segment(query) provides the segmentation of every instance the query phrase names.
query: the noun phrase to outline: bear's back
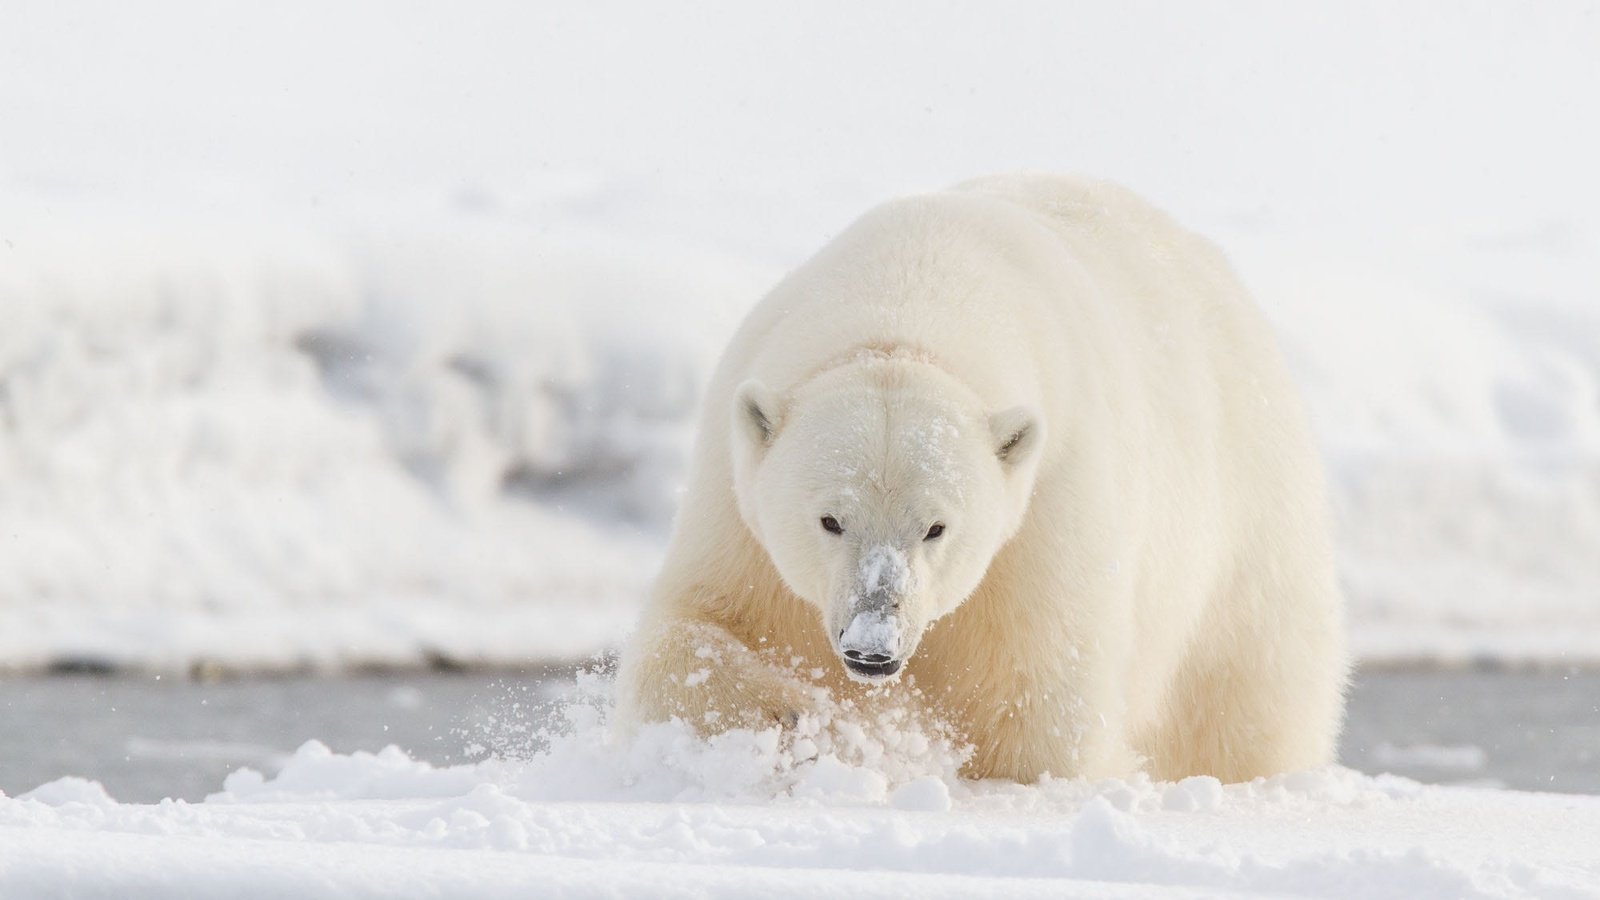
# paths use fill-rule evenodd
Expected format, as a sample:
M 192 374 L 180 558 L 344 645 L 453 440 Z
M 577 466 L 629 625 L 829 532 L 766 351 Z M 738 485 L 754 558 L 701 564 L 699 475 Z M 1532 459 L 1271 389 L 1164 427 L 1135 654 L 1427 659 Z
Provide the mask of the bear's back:
M 1186 228 L 1130 190 L 1109 182 L 1073 176 L 1023 174 L 985 177 L 960 184 L 952 191 L 994 198 L 1027 211 L 1055 234 L 1066 254 L 1087 271 L 1093 292 L 1061 298 L 1072 308 L 1068 318 L 1074 322 L 1096 310 L 1115 326 L 1099 331 L 1101 337 L 1118 334 L 1102 360 L 1102 367 L 1113 367 L 1117 355 L 1138 359 L 1137 370 L 1123 374 L 1146 384 L 1145 398 L 1157 404 L 1156 415 L 1167 418 L 1184 405 L 1170 403 L 1172 393 L 1183 385 L 1202 385 L 1203 393 L 1220 405 L 1219 415 L 1234 422 L 1220 426 L 1236 433 L 1260 428 L 1297 433 L 1282 440 L 1301 440 L 1298 404 L 1270 326 L 1222 252 L 1212 241 Z M 1288 417 L 1262 408 L 1294 410 Z
M 1055 233 L 1075 259 L 1086 267 L 1099 285 L 1111 287 L 1114 299 L 1120 302 L 1146 301 L 1151 306 L 1138 310 L 1152 323 L 1166 322 L 1190 312 L 1203 312 L 1202 319 L 1251 322 L 1258 319 L 1224 254 L 1214 243 L 1177 223 L 1172 217 L 1121 185 L 1084 177 L 1041 174 L 1019 174 L 983 177 L 959 184 L 952 191 L 999 199 L 1030 212 Z

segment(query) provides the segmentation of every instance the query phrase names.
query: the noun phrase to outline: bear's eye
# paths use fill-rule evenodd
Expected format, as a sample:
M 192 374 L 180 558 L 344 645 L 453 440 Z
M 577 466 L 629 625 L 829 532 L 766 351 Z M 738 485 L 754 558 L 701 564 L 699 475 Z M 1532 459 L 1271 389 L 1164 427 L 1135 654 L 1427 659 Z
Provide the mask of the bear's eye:
M 935 523 L 929 529 L 924 538 L 924 541 L 931 541 L 940 537 L 945 532 L 945 525 L 942 523 Z
M 843 529 L 839 522 L 832 516 L 825 516 L 820 519 L 823 529 L 834 535 L 839 535 L 843 533 Z

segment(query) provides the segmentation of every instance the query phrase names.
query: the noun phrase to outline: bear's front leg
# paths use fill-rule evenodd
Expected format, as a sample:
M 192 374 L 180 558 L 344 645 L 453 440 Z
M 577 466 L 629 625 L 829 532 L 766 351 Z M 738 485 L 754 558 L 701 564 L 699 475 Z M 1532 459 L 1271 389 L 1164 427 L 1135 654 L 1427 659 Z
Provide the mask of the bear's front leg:
M 1030 784 L 1047 774 L 1057 778 L 1087 778 L 1125 777 L 1140 769 L 1142 759 L 1127 744 L 1120 716 L 1099 711 L 1115 711 L 1115 700 L 1088 701 L 1074 688 L 1065 687 L 1054 690 L 1036 688 L 1007 695 L 988 696 L 972 703 L 956 721 L 973 745 L 973 754 L 962 769 L 962 776 L 975 779 L 1002 778 Z
M 678 616 L 643 623 L 634 638 L 619 677 L 625 718 L 635 724 L 679 718 L 706 735 L 734 728 L 765 728 L 773 725 L 792 726 L 801 714 L 819 708 L 826 692 L 800 679 L 795 672 L 751 649 L 726 629 L 708 622 Z

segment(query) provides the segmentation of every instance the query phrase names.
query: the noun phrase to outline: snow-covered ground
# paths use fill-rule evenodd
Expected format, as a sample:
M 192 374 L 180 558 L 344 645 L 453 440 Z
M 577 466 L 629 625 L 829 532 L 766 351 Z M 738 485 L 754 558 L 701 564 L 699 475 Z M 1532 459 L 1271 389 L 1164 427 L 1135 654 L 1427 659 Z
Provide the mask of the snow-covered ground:
M 964 782 L 953 775 L 959 756 L 938 734 L 896 718 L 803 723 L 801 736 L 782 740 L 776 731 L 731 733 L 707 745 L 675 725 L 654 726 L 631 741 L 610 738 L 592 705 L 568 706 L 569 728 L 533 757 L 437 769 L 394 748 L 343 755 L 310 741 L 272 778 L 240 769 L 203 803 L 123 804 L 94 782 L 65 777 L 0 803 L 0 896 L 29 896 L 748 896 L 1058 896 L 1591 897 L 1600 895 L 1600 798 L 1437 787 L 1334 768 L 1227 786 L 1202 776 L 1175 783 L 1047 781 L 1034 786 Z

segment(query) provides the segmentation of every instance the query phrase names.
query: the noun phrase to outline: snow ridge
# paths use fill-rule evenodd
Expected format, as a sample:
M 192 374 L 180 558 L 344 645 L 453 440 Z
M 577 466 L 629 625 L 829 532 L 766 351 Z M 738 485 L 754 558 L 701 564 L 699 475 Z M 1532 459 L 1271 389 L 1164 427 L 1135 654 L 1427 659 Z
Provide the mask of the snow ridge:
M 593 694 L 570 704 L 547 747 L 529 755 L 440 768 L 413 759 L 397 748 L 345 755 L 309 741 L 271 778 L 242 769 L 203 803 L 118 804 L 93 782 L 63 778 L 0 805 L 0 894 L 48 893 L 70 882 L 76 891 L 141 895 L 243 884 L 263 896 L 292 889 L 307 897 L 373 895 L 395 890 L 511 897 L 535 884 L 558 895 L 637 890 L 705 896 L 760 890 L 791 897 L 844 888 L 950 896 L 979 891 L 1045 896 L 1087 891 L 1104 896 L 1180 896 L 1240 892 L 1310 896 L 1441 897 L 1592 896 L 1600 887 L 1600 871 L 1586 837 L 1600 827 L 1600 799 L 1435 787 L 1332 768 L 1225 786 L 1208 777 L 1159 784 L 1144 777 L 1088 782 L 1047 779 L 1036 785 L 962 781 L 954 774 L 961 754 L 907 719 L 842 712 L 786 738 L 773 729 L 700 742 L 682 723 L 664 723 L 624 740 L 605 726 L 605 703 Z

